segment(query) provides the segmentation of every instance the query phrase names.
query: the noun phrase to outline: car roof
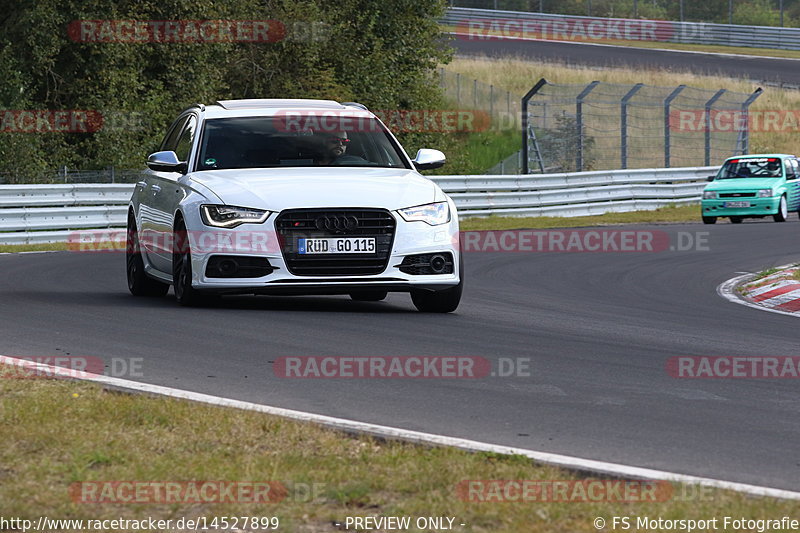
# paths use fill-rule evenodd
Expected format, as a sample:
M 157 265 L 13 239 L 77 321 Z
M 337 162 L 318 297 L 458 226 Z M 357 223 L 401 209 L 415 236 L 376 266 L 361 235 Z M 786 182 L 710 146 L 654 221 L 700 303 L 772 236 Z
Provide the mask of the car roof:
M 765 158 L 796 158 L 797 156 L 789 154 L 784 154 L 778 153 L 776 154 L 748 154 L 730 157 L 726 161 L 737 159 L 742 159 Z
M 238 100 L 221 100 L 206 106 L 198 105 L 207 119 L 227 117 L 270 116 L 286 111 L 299 112 L 308 112 L 312 114 L 328 111 L 339 111 L 345 116 L 373 116 L 364 105 L 351 102 L 341 103 L 331 100 L 307 99 L 240 99 Z

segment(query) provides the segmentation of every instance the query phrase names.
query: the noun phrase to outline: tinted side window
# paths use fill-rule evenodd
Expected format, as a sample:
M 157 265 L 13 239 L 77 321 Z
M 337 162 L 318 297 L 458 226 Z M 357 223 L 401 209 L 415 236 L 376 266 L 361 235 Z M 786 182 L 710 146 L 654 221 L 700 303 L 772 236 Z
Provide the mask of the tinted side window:
M 179 134 L 182 130 L 185 123 L 186 123 L 187 117 L 180 117 L 170 127 L 160 147 L 160 151 L 175 151 Z
M 789 160 L 791 163 L 791 170 L 787 172 L 787 178 L 792 179 L 790 178 L 797 177 L 799 173 L 800 175 L 800 165 L 796 159 Z
M 174 150 L 179 160 L 184 162 L 188 161 L 195 134 L 197 122 L 197 118 L 193 115 L 189 117 L 188 121 L 182 130 L 177 140 L 177 144 Z

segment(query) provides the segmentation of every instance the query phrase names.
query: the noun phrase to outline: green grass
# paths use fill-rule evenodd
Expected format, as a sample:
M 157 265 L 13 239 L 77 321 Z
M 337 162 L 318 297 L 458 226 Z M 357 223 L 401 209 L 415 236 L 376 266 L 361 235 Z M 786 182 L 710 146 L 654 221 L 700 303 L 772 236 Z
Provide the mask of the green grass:
M 666 207 L 650 211 L 640 211 L 621 213 L 609 213 L 601 215 L 578 217 L 509 217 L 491 216 L 483 218 L 463 218 L 460 222 L 461 231 L 482 230 L 530 229 L 581 227 L 622 224 L 665 223 L 694 222 L 700 222 L 699 206 L 695 205 L 689 206 Z
M 448 159 L 447 164 L 433 172 L 425 174 L 444 175 L 467 175 L 484 174 L 502 160 L 520 150 L 521 146 L 521 135 L 519 131 L 507 130 L 505 131 L 490 131 L 453 135 L 442 139 L 443 145 L 436 147 L 445 153 Z
M 0 253 L 12 253 L 34 251 L 41 251 L 68 250 L 67 243 L 48 243 L 44 244 L 33 244 L 11 245 L 0 245 Z
M 796 502 L 751 497 L 724 491 L 673 486 L 673 497 L 667 501 L 622 503 L 573 501 L 556 503 L 478 503 L 463 500 L 456 489 L 463 480 L 577 480 L 579 475 L 551 467 L 538 465 L 522 457 L 467 452 L 352 436 L 316 426 L 246 411 L 215 407 L 179 400 L 111 392 L 93 384 L 54 380 L 0 378 L 0 420 L 4 445 L 0 449 L 0 498 L 4 516 L 35 520 L 41 516 L 78 519 L 145 518 L 172 519 L 223 516 L 279 516 L 282 532 L 333 532 L 346 516 L 450 516 L 467 525 L 457 531 L 505 533 L 593 532 L 594 517 L 643 516 L 674 518 L 702 518 L 714 516 L 777 517 L 796 514 Z M 89 504 L 73 501 L 68 492 L 72 483 L 114 481 L 166 482 L 203 481 L 278 482 L 288 490 L 280 503 L 206 503 L 134 504 L 118 502 Z

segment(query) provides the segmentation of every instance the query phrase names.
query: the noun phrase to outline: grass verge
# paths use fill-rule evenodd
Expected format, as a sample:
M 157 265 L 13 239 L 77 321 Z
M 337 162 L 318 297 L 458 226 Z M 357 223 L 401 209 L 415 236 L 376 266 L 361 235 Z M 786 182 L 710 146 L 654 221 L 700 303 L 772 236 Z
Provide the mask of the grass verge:
M 729 46 L 675 43 L 656 41 L 611 40 L 607 39 L 575 40 L 546 39 L 547 41 L 613 45 L 633 48 L 656 49 L 727 54 L 747 55 L 764 57 L 787 58 L 793 59 L 800 58 L 800 51 Z M 465 28 L 449 25 L 442 25 L 442 32 L 452 32 L 465 33 Z M 480 35 L 503 36 L 503 33 L 496 31 L 482 31 Z M 521 35 L 517 33 L 512 33 L 507 37 L 519 37 L 536 39 L 536 35 Z M 475 35 L 472 40 L 479 40 L 479 35 Z M 459 39 L 458 35 L 453 38 Z M 459 38 L 470 38 L 468 36 Z
M 483 218 L 465 218 L 461 220 L 460 225 L 462 231 L 487 230 L 526 229 L 584 227 L 607 225 L 657 223 L 700 222 L 699 208 L 696 204 L 688 206 L 676 206 L 666 207 L 650 211 L 640 211 L 620 213 L 608 213 L 601 215 L 578 217 L 507 217 L 491 216 Z
M 593 532 L 595 517 L 638 516 L 697 519 L 728 515 L 751 518 L 793 516 L 797 502 L 751 497 L 732 492 L 672 485 L 665 501 L 592 502 L 570 490 L 568 500 L 556 503 L 528 502 L 470 502 L 456 489 L 463 480 L 501 480 L 572 481 L 582 479 L 568 471 L 533 464 L 525 458 L 463 451 L 348 436 L 335 431 L 257 413 L 214 407 L 180 400 L 110 392 L 95 384 L 47 379 L 0 379 L 0 420 L 5 444 L 0 450 L 0 496 L 4 516 L 35 520 L 42 516 L 67 519 L 140 519 L 148 517 L 167 519 L 231 516 L 280 517 L 280 531 L 305 532 L 342 531 L 333 524 L 352 516 L 455 516 L 457 530 L 469 532 Z M 81 503 L 69 495 L 72 483 L 115 481 L 163 482 L 202 481 L 278 482 L 287 490 L 279 503 Z
M 587 84 L 594 81 L 628 85 L 640 83 L 663 87 L 675 87 L 682 84 L 692 87 L 717 91 L 721 88 L 741 93 L 752 93 L 759 84 L 750 80 L 719 76 L 711 76 L 655 69 L 605 68 L 601 69 L 515 58 L 455 58 L 447 67 L 448 71 L 461 73 L 465 79 L 477 79 L 484 83 L 520 95 L 524 94 L 542 77 L 555 84 Z M 797 149 L 797 134 L 800 129 L 796 118 L 800 105 L 800 91 L 769 87 L 751 106 L 751 116 L 756 117 L 750 136 L 750 153 L 795 153 Z M 648 167 L 663 167 L 663 154 L 656 150 L 651 153 L 640 154 L 637 165 Z M 612 149 L 617 138 L 613 136 L 596 136 L 598 152 L 606 142 Z M 779 121 L 767 127 L 763 117 L 774 115 L 782 117 Z M 682 146 L 686 156 L 696 155 L 693 148 Z M 688 132 L 687 142 L 695 142 L 692 136 L 697 132 Z M 451 167 L 450 173 L 459 173 L 457 167 Z M 501 157 L 499 153 L 495 155 L 498 162 Z M 716 165 L 722 161 L 711 161 Z

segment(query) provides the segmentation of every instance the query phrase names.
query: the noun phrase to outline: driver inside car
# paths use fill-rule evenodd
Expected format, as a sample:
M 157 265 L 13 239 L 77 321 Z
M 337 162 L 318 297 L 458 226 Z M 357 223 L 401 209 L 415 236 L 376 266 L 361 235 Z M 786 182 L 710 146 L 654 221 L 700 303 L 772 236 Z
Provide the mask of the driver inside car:
M 365 163 L 367 161 L 361 157 L 345 154 L 346 150 L 350 141 L 346 132 L 336 132 L 318 135 L 321 142 L 320 155 L 316 159 L 317 165 L 344 165 L 353 164 L 357 165 Z

